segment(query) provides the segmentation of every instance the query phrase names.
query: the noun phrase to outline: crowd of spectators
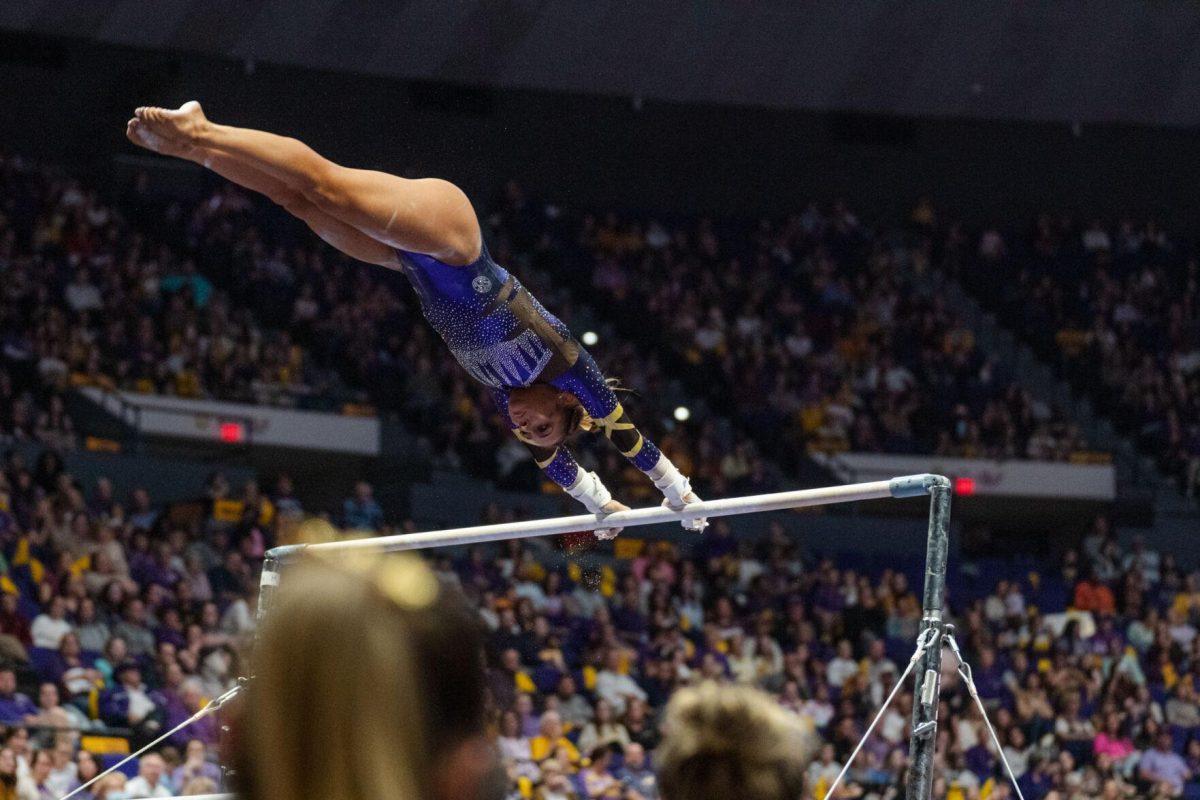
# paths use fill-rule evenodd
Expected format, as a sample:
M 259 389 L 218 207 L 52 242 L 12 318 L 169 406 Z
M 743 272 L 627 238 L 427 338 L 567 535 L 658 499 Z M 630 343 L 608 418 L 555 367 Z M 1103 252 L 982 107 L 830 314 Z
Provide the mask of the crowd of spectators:
M 641 356 L 675 375 L 773 459 L 785 462 L 804 450 L 921 453 L 972 457 L 1065 460 L 1088 448 L 1077 427 L 1032 394 L 977 347 L 974 335 L 936 289 L 931 240 L 909 229 L 871 229 L 841 203 L 824 208 L 812 203 L 801 214 L 752 224 L 691 218 L 673 222 L 613 213 L 573 217 L 530 201 L 515 182 L 506 187 L 491 221 L 495 233 L 507 239 L 516 253 L 532 253 L 532 263 L 588 300 L 623 336 L 643 344 Z M 636 364 L 629 364 L 633 386 L 640 377 Z
M 537 488 L 542 480 L 530 457 L 494 412 L 488 392 L 470 381 L 420 315 L 417 303 L 403 276 L 354 263 L 322 244 L 283 212 L 229 184 L 215 182 L 200 201 L 165 200 L 151 192 L 145 173 L 115 201 L 61 172 L 14 157 L 0 157 L 0 273 L 6 278 L 0 332 L 4 342 L 0 376 L 0 435 L 45 441 L 61 448 L 74 443 L 73 427 L 58 395 L 67 387 L 82 386 L 353 412 L 366 406 L 400 414 L 426 445 L 432 464 L 493 478 L 512 488 Z M 604 359 L 617 374 L 634 375 L 648 412 L 638 416 L 659 433 L 655 419 L 669 416 L 651 402 L 667 378 L 628 341 L 607 346 Z M 522 255 L 512 252 L 502 233 L 491 246 L 501 263 L 528 265 L 522 273 L 544 302 L 569 321 L 575 305 Z M 689 454 L 667 434 L 663 445 L 688 463 L 713 461 L 710 473 L 720 473 L 720 454 L 732 451 L 736 439 L 710 422 L 688 439 L 702 443 Z M 762 483 L 767 466 L 748 448 L 741 449 L 733 480 L 749 478 L 741 463 L 750 457 Z M 603 447 L 581 455 L 589 466 L 608 455 Z
M 463 588 L 487 630 L 490 721 L 510 779 L 509 798 L 654 800 L 659 794 L 654 769 L 662 709 L 675 688 L 700 681 L 754 685 L 771 693 L 808 730 L 808 797 L 822 797 L 907 663 L 922 619 L 916 588 L 921 563 L 808 553 L 775 520 L 764 518 L 760 535 L 737 539 L 722 519 L 703 537 L 671 542 L 642 541 L 629 533 L 587 558 L 568 557 L 550 540 L 430 554 L 438 574 Z M 123 738 L 137 746 L 166 731 L 234 683 L 254 624 L 256 575 L 266 548 L 291 538 L 305 506 L 286 476 L 266 492 L 252 481 L 236 489 L 216 474 L 195 503 L 156 505 L 145 491 L 101 479 L 85 491 L 51 453 L 31 465 L 10 452 L 0 475 L 0 724 L 0 792 L 8 774 L 18 798 L 49 800 L 115 759 L 98 743 Z M 1200 636 L 1200 572 L 1184 573 L 1171 553 L 1159 554 L 1138 539 L 1125 551 L 1102 516 L 1091 533 L 1049 570 L 1011 559 L 982 560 L 950 575 L 950 617 L 1026 798 L 1200 797 Z M 946 661 L 934 797 L 988 800 L 1012 797 L 982 722 Z M 109 778 L 89 797 L 110 800 L 220 788 L 222 775 L 214 760 L 221 724 L 210 716 L 138 763 L 136 775 Z M 843 797 L 902 798 L 912 697 L 906 685 L 851 768 Z M 333 522 L 389 532 L 367 483 L 359 483 Z
M 118 754 L 158 738 L 234 685 L 254 625 L 253 608 L 259 564 L 279 525 L 301 511 L 285 477 L 279 484 L 276 503 L 250 482 L 236 494 L 216 475 L 196 502 L 168 509 L 154 503 L 144 489 L 127 487 L 120 492 L 104 477 L 86 492 L 53 451 L 44 450 L 35 464 L 27 464 L 19 452 L 9 451 L 0 474 L 0 595 L 0 796 L 29 800 L 54 800 L 117 760 Z M 220 730 L 216 717 L 209 716 L 168 739 L 164 746 L 138 761 L 135 774 L 115 773 L 81 796 L 92 800 L 213 793 L 224 783 L 216 758 Z
M 590 320 L 604 334 L 594 349 L 606 370 L 640 394 L 630 402 L 639 421 L 710 495 L 773 486 L 806 449 L 936 453 L 947 455 L 1064 459 L 1086 447 L 1077 429 L 1023 388 L 977 348 L 972 333 L 929 287 L 930 245 L 905 231 L 871 231 L 841 204 L 751 226 L 693 218 L 669 223 L 616 216 L 573 216 L 530 199 L 511 183 L 484 222 L 491 251 L 562 318 Z M 7 432 L 61 444 L 73 431 L 56 392 L 79 385 L 342 410 L 365 404 L 402 415 L 426 442 L 433 464 L 492 477 L 513 488 L 533 488 L 540 480 L 531 460 L 492 411 L 489 396 L 456 367 L 423 319 L 403 276 L 347 261 L 269 204 L 223 182 L 211 182 L 201 201 L 166 200 L 153 193 L 145 173 L 115 200 L 54 170 L 11 157 L 0 159 L 0 268 L 6 279 L 0 320 L 6 369 L 39 395 L 6 393 L 7 375 L 0 371 L 0 399 L 13 395 L 0 419 Z M 707 408 L 680 432 L 670 418 L 678 381 Z M 583 442 L 581 459 L 590 469 L 613 457 L 606 448 Z M 33 399 L 45 413 L 31 414 Z
M 441 561 L 441 571 L 476 597 L 491 632 L 491 689 L 499 717 L 500 742 L 514 786 L 511 797 L 654 798 L 653 751 L 660 735 L 653 721 L 674 688 L 699 681 L 745 683 L 768 690 L 809 728 L 812 755 L 806 798 L 822 798 L 907 663 L 920 625 L 920 607 L 906 569 L 851 569 L 797 551 L 794 542 L 773 527 L 757 541 L 734 541 L 718 520 L 706 539 L 683 551 L 671 544 L 657 544 L 594 575 L 568 565 L 565 573 L 544 564 L 535 551 L 514 542 L 498 560 L 477 550 L 464 562 Z M 1124 553 L 1102 516 L 1081 547 L 1066 554 L 1061 569 L 1029 573 L 998 560 L 980 567 L 990 581 L 951 580 L 952 618 L 985 706 L 1026 799 L 1200 797 L 1200 636 L 1200 573 L 1183 574 L 1169 554 L 1159 555 L 1139 541 Z M 1014 797 L 984 726 L 946 655 L 933 797 L 966 800 Z M 902 798 L 913 697 L 905 686 L 853 764 L 841 797 Z
M 971 240 L 957 227 L 946 236 L 964 245 L 952 260 L 955 272 L 1009 323 L 1080 388 L 1127 433 L 1194 497 L 1200 487 L 1200 269 L 1195 248 L 1168 233 L 1157 221 L 1124 219 L 1111 224 L 1042 214 L 1028 229 L 989 227 L 978 236 L 975 248 L 964 246 Z

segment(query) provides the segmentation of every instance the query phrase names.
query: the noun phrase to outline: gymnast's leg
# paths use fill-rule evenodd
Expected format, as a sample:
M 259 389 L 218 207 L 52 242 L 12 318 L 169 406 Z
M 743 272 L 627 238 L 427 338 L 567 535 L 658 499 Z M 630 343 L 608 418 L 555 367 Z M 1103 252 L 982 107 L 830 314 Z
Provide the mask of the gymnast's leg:
M 206 118 L 199 104 L 192 100 L 176 110 L 148 107 L 137 108 L 136 118 L 153 133 L 180 146 L 211 148 L 265 173 L 300 194 L 322 212 L 391 247 L 428 254 L 448 264 L 465 265 L 477 259 L 482 240 L 474 210 L 463 192 L 451 183 L 436 179 L 409 180 L 382 172 L 347 168 L 329 161 L 298 140 L 256 130 L 214 124 Z
M 392 248 L 364 234 L 357 229 L 322 212 L 302 195 L 270 175 L 215 149 L 183 144 L 157 136 L 135 118 L 129 121 L 126 135 L 135 144 L 161 154 L 185 159 L 201 165 L 237 184 L 264 195 L 304 222 L 321 238 L 336 249 L 357 260 L 394 268 L 398 266 L 398 259 Z

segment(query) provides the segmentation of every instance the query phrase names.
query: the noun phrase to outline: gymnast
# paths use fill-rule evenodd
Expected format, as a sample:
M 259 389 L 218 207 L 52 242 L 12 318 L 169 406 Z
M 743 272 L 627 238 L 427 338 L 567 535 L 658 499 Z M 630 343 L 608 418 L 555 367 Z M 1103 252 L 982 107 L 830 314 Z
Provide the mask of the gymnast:
M 129 140 L 151 151 L 193 161 L 242 186 L 262 194 L 307 224 L 321 239 L 352 258 L 403 272 L 416 292 L 424 315 L 468 374 L 489 388 L 515 436 L 527 445 L 543 472 L 592 513 L 605 515 L 628 508 L 614 498 L 598 476 L 579 467 L 565 443 L 579 429 L 601 432 L 664 493 L 664 505 L 676 510 L 699 500 L 687 479 L 661 451 L 637 429 L 594 360 L 560 320 L 546 310 L 514 277 L 490 257 L 472 204 L 458 187 L 441 179 L 406 179 L 382 172 L 348 168 L 329 161 L 298 140 L 261 131 L 214 124 L 194 100 L 175 110 L 141 106 L 126 126 Z M 704 520 L 684 520 L 685 529 L 703 530 Z M 619 527 L 595 532 L 600 538 L 613 538 Z

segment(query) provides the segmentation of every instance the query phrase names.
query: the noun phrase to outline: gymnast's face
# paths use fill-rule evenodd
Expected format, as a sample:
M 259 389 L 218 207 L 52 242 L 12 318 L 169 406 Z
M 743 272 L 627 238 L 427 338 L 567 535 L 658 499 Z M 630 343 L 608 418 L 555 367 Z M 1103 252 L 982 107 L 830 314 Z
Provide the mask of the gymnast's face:
M 567 436 L 568 412 L 570 406 L 578 402 L 572 395 L 543 384 L 511 390 L 509 397 L 509 416 L 524 439 L 539 447 L 554 448 Z

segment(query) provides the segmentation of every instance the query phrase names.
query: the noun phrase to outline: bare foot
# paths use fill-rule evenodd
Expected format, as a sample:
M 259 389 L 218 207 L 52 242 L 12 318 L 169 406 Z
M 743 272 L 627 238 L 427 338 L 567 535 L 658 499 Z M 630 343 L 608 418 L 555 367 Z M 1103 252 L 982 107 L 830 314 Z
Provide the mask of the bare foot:
M 192 146 L 165 138 L 152 131 L 136 117 L 127 122 L 127 138 L 135 144 L 153 152 L 169 156 L 184 158 L 190 158 L 196 149 Z
M 163 138 L 186 144 L 193 144 L 209 123 L 198 101 L 190 101 L 174 110 L 157 107 L 139 107 L 135 112 L 135 117 L 145 125 L 153 133 Z

